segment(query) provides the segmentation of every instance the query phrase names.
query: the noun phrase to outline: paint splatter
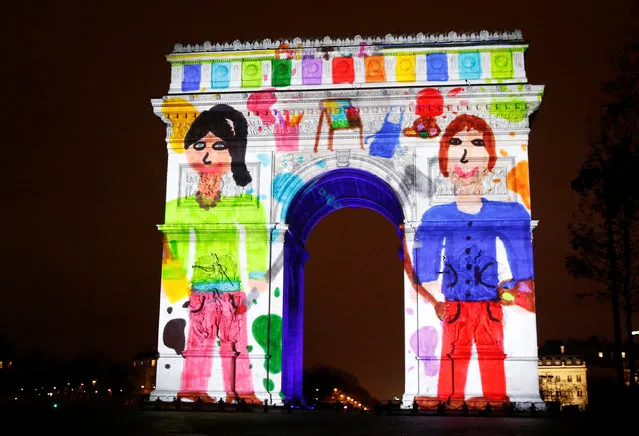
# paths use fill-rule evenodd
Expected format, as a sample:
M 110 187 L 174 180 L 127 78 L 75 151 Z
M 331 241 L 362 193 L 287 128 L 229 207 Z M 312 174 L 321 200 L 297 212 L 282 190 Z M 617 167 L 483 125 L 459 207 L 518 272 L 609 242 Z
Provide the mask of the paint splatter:
M 510 134 L 509 135 L 512 137 L 516 136 L 516 132 L 512 131 L 508 133 Z
M 508 156 L 508 152 L 506 150 L 502 149 L 500 149 L 499 152 L 502 156 Z
M 247 351 L 250 352 L 253 350 L 253 346 L 251 345 L 247 345 Z
M 275 176 L 273 180 L 273 195 L 274 199 L 283 204 L 281 216 L 285 220 L 289 204 L 298 190 L 302 188 L 304 183 L 300 176 L 290 173 L 282 173 Z
M 181 318 L 169 320 L 165 326 L 163 332 L 163 342 L 166 347 L 174 350 L 177 354 L 181 354 L 185 348 L 185 336 L 184 331 L 186 324 L 186 320 Z
M 507 187 L 512 191 L 518 193 L 521 197 L 524 205 L 529 211 L 531 207 L 530 196 L 530 189 L 528 181 L 529 179 L 529 168 L 527 159 L 517 163 L 513 169 L 508 173 L 507 180 Z
M 263 385 L 265 389 L 267 392 L 271 392 L 274 388 L 274 382 L 271 380 L 267 378 L 264 378 L 263 381 Z
M 277 101 L 276 95 L 273 92 L 263 91 L 253 93 L 248 97 L 246 105 L 247 109 L 259 117 L 266 126 L 274 125 L 276 120 L 271 108 Z
M 412 308 L 408 308 L 407 307 L 406 312 L 408 315 L 413 315 L 414 312 Z
M 271 161 L 271 155 L 268 153 L 258 153 L 257 156 L 258 160 L 260 161 L 261 165 L 265 167 L 269 165 Z
M 464 88 L 460 87 L 456 88 L 454 88 L 450 90 L 447 94 L 447 97 L 453 97 L 455 96 L 464 90 Z
M 526 117 L 528 112 L 524 109 L 516 109 L 519 108 L 526 108 L 526 102 L 521 99 L 511 99 L 507 100 L 494 100 L 492 104 L 488 105 L 490 114 L 505 119 L 510 122 L 522 122 Z
M 268 372 L 275 374 L 281 372 L 282 356 L 282 318 L 278 315 L 270 314 L 272 315 L 262 315 L 256 318 L 252 325 L 252 332 L 255 339 L 262 348 L 266 354 L 270 354 L 270 359 L 265 360 L 264 365 Z
M 257 303 L 257 299 L 253 299 L 252 301 L 255 306 Z
M 426 326 L 413 333 L 410 339 L 410 346 L 416 355 L 425 357 L 434 356 L 438 341 L 438 335 L 436 329 L 431 326 Z M 423 368 L 426 376 L 433 376 L 437 375 L 439 368 L 439 360 L 425 360 Z
M 318 167 L 322 168 L 326 167 L 326 161 L 322 159 L 322 160 L 315 161 L 317 162 L 315 163 Z
M 277 297 L 275 298 L 280 297 L 281 294 L 279 286 L 278 288 L 277 286 L 274 292 L 274 296 Z
M 524 151 L 528 150 L 527 149 L 527 144 L 521 144 L 521 149 Z
M 416 102 L 417 104 L 415 114 L 421 117 L 437 117 L 443 113 L 443 97 L 438 89 L 430 88 L 425 88 L 418 93 L 416 97 Z

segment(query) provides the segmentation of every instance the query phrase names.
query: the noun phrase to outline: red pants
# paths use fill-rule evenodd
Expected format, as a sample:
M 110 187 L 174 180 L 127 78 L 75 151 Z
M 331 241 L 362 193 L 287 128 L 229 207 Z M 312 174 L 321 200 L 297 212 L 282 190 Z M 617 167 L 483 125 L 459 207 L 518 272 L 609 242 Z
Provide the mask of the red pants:
M 192 292 L 190 298 L 190 322 L 186 348 L 183 354 L 185 360 L 181 383 L 181 393 L 187 398 L 189 393 L 202 394 L 207 392 L 213 360 L 213 352 L 216 339 L 220 340 L 220 353 L 224 386 L 227 396 L 254 394 L 249 359 L 247 355 L 247 335 L 245 307 L 245 294 L 241 291 L 221 293 L 217 296 L 213 294 Z
M 446 315 L 443 324 L 442 358 L 439 375 L 438 386 L 438 397 L 444 401 L 450 399 L 461 400 L 465 399 L 465 387 L 472 346 L 474 341 L 477 350 L 481 381 L 484 398 L 496 401 L 504 401 L 506 397 L 506 386 L 504 364 L 505 355 L 504 353 L 502 321 L 503 317 L 502 307 L 499 302 L 447 302 Z

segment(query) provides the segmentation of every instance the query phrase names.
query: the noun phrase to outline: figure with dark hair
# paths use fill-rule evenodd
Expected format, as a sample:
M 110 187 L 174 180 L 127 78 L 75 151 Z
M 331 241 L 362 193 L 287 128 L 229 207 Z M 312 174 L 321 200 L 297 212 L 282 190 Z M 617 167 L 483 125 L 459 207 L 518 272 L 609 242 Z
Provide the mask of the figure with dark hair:
M 212 403 L 208 385 L 211 378 L 215 343 L 219 340 L 219 352 L 222 373 L 213 375 L 222 379 L 227 401 L 239 398 L 252 403 L 262 403 L 255 397 L 247 347 L 246 291 L 258 293 L 266 290 L 266 274 L 268 258 L 268 242 L 264 204 L 247 189 L 252 179 L 245 163 L 247 140 L 247 122 L 242 113 L 227 105 L 220 104 L 199 114 L 190 127 L 184 138 L 185 159 L 198 176 L 197 189 L 188 195 L 169 202 L 166 206 L 165 223 L 177 229 L 174 234 L 166 231 L 163 265 L 163 287 L 189 286 L 189 322 L 179 397 L 192 399 L 199 397 Z M 248 270 L 248 283 L 242 280 L 242 270 Z M 241 257 L 245 258 L 245 265 L 241 264 Z
M 491 201 L 485 198 L 482 190 L 484 177 L 494 168 L 497 159 L 494 134 L 488 124 L 480 117 L 464 114 L 451 121 L 440 141 L 439 165 L 442 175 L 453 181 L 455 201 L 429 208 L 424 214 L 415 236 L 414 263 L 418 282 L 432 295 L 443 295 L 445 301 L 434 301 L 435 312 L 442 321 L 442 340 L 441 361 L 438 383 L 438 399 L 445 401 L 455 400 L 461 402 L 466 399 L 466 379 L 473 344 L 477 352 L 483 400 L 498 402 L 508 401 L 504 363 L 503 322 L 502 305 L 517 305 L 534 312 L 534 288 L 530 215 L 519 202 Z M 500 283 L 497 243 L 498 238 L 504 245 L 507 263 L 513 278 Z

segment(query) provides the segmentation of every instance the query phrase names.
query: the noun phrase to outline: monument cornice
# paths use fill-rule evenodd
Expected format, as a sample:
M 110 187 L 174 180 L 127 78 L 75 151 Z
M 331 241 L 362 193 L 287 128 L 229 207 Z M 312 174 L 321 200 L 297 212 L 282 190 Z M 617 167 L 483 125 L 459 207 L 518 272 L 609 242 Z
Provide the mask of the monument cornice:
M 255 92 L 273 92 L 277 93 L 279 103 L 292 108 L 305 108 L 309 106 L 316 108 L 319 102 L 326 99 L 337 98 L 341 99 L 348 98 L 357 101 L 362 108 L 386 108 L 397 105 L 407 105 L 414 100 L 416 96 L 424 87 L 396 87 L 398 88 L 364 89 L 344 89 L 318 90 L 272 90 Z M 538 104 L 543 93 L 544 85 L 516 84 L 514 85 L 497 85 L 469 86 L 463 87 L 463 94 L 458 94 L 445 98 L 450 101 L 471 101 L 485 99 L 519 99 Z M 199 108 L 208 108 L 216 104 L 225 104 L 234 105 L 245 101 L 251 93 L 243 92 L 234 93 L 219 93 L 175 95 L 170 95 L 150 100 L 157 114 L 160 110 L 180 112 L 184 109 L 190 111 L 192 107 Z M 449 86 L 445 87 L 433 87 L 440 91 L 442 95 L 447 95 L 450 91 L 462 87 L 458 86 Z M 363 107 L 361 103 L 373 103 Z M 391 99 L 394 103 L 388 103 Z
M 485 44 L 510 42 L 525 43 L 520 30 L 494 32 L 482 30 L 478 32 L 458 33 L 453 31 L 446 33 L 432 34 L 416 33 L 418 34 L 398 35 L 388 34 L 384 36 L 375 36 L 365 37 L 358 35 L 342 38 L 333 38 L 329 37 L 305 39 L 299 38 L 288 38 L 272 40 L 267 38 L 260 41 L 243 41 L 235 40 L 231 42 L 214 43 L 207 41 L 201 44 L 186 44 L 176 43 L 173 50 L 173 54 L 184 53 L 195 53 L 208 52 L 212 53 L 261 50 L 274 50 L 286 48 L 299 49 L 313 49 L 370 46 L 375 46 L 387 48 L 391 48 L 399 46 L 406 47 L 458 45 L 483 43 Z

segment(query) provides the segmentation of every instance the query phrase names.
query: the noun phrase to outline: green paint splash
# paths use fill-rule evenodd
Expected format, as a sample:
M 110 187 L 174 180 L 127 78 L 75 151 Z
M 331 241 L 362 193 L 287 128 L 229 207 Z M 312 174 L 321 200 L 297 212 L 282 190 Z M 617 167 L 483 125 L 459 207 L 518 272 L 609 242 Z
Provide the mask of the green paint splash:
M 274 290 L 274 295 L 275 297 L 279 297 L 281 293 L 279 287 L 276 287 L 275 292 Z
M 526 103 L 524 99 L 513 99 L 503 100 L 494 100 L 489 106 L 488 104 L 490 114 L 507 120 L 510 122 L 519 122 L 524 120 L 527 116 Z
M 253 347 L 252 345 L 247 345 L 247 351 L 250 352 L 252 351 Z
M 270 353 L 270 359 L 266 359 L 264 365 L 268 372 L 275 374 L 281 372 L 282 356 L 282 318 L 278 315 L 262 315 L 256 318 L 252 325 L 252 330 L 253 336 L 265 353 Z M 269 331 L 269 321 L 270 323 L 270 338 L 268 337 Z M 269 348 L 269 341 L 270 343 L 270 351 Z
M 272 392 L 270 391 L 274 390 L 274 382 L 271 380 L 267 378 L 265 378 L 263 379 L 263 383 L 265 390 L 268 392 Z

